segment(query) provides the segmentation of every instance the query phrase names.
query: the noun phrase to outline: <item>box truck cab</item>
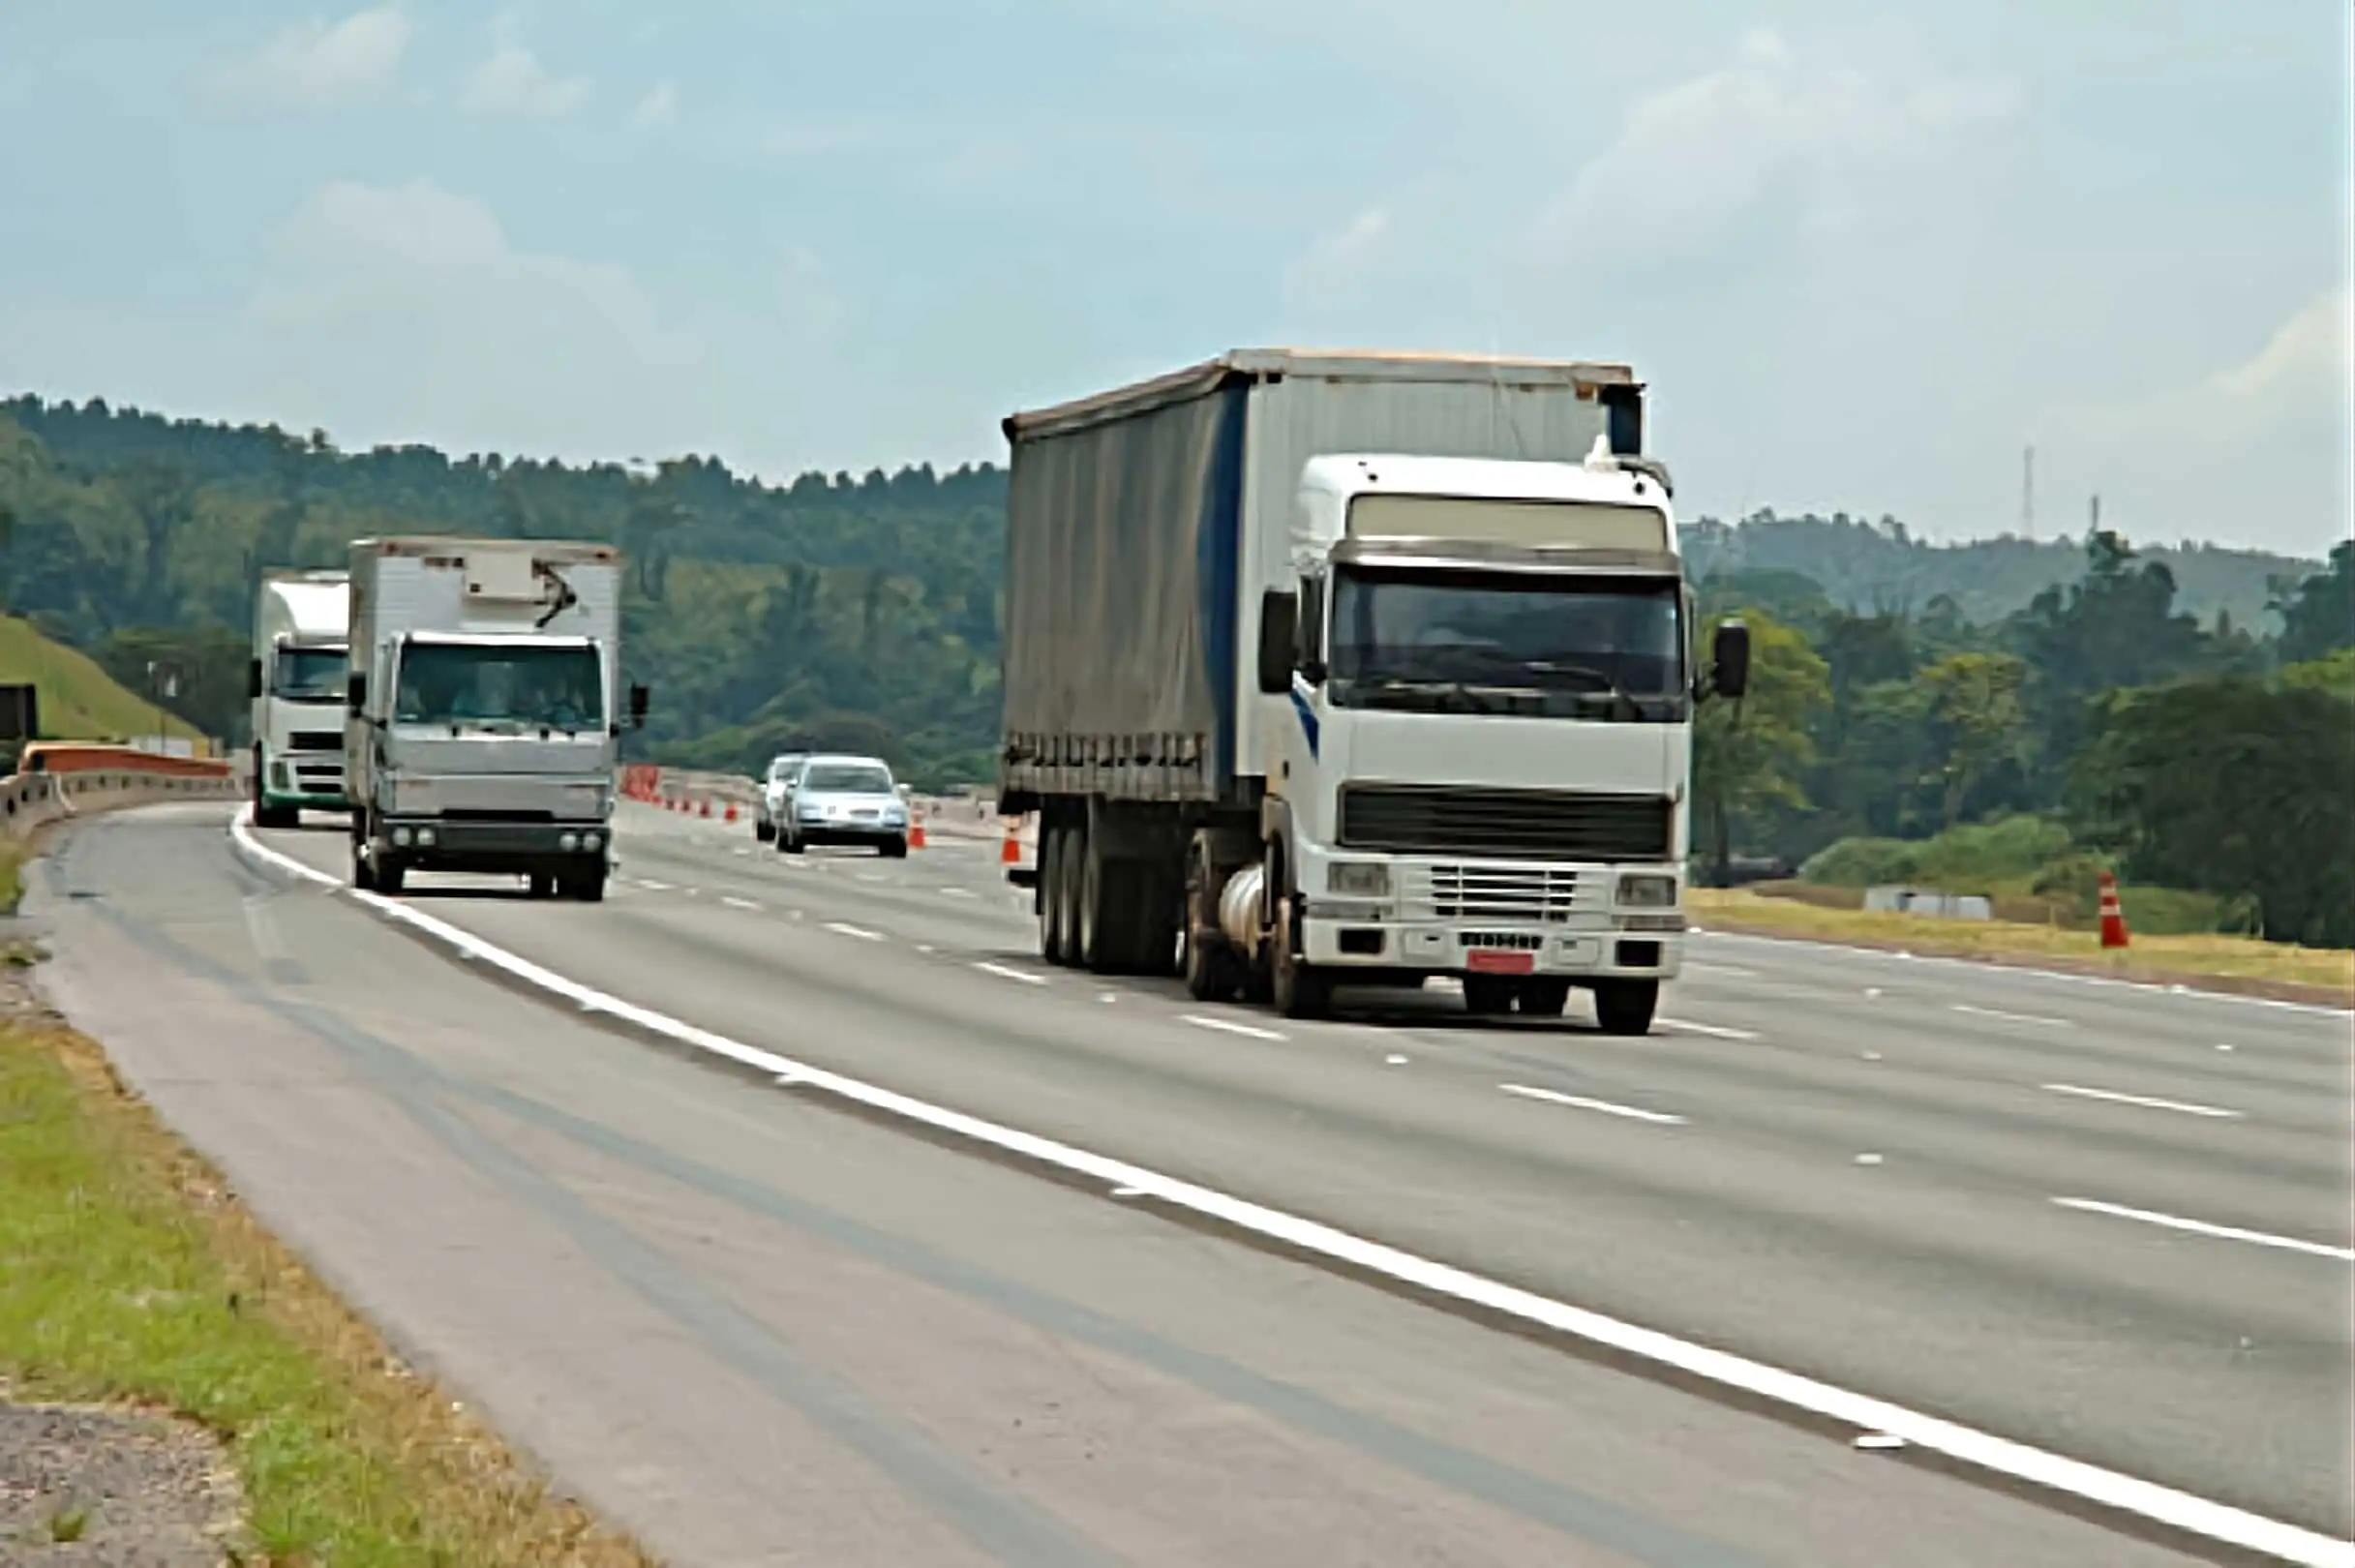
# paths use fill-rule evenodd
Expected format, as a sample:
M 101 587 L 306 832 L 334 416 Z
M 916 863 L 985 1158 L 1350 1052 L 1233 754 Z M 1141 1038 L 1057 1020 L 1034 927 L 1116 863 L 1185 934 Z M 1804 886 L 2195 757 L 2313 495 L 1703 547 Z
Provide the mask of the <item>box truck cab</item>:
M 354 885 L 368 890 L 398 893 L 411 870 L 525 876 L 532 895 L 601 900 L 607 880 L 619 736 L 619 557 L 611 546 L 548 540 L 366 539 L 351 545 L 352 649 L 347 694 L 346 753 L 356 800 L 352 829 Z M 640 686 L 629 692 L 627 722 L 643 724 L 647 694 Z
M 345 570 L 272 570 L 265 573 L 258 588 L 248 683 L 251 702 L 253 810 L 257 827 L 294 828 L 303 809 L 348 811 L 341 709 L 346 685 L 349 621 L 348 575 Z

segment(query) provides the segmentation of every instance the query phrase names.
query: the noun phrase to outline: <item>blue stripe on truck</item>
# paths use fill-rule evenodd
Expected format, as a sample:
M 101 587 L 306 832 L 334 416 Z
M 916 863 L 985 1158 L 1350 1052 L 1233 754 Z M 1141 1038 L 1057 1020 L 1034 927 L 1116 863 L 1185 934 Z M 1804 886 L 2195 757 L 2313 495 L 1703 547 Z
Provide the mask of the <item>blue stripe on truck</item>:
M 1290 692 L 1290 700 L 1301 724 L 1306 743 L 1313 759 L 1320 755 L 1320 721 L 1312 703 L 1313 693 L 1304 680 L 1296 675 Z
M 1212 466 L 1197 534 L 1197 581 L 1205 600 L 1201 619 L 1206 631 L 1205 652 L 1215 703 L 1216 726 L 1205 779 L 1217 799 L 1230 796 L 1237 755 L 1237 704 L 1240 559 L 1244 498 L 1244 457 L 1250 383 L 1239 378 L 1213 395 L 1224 400 L 1219 413 Z

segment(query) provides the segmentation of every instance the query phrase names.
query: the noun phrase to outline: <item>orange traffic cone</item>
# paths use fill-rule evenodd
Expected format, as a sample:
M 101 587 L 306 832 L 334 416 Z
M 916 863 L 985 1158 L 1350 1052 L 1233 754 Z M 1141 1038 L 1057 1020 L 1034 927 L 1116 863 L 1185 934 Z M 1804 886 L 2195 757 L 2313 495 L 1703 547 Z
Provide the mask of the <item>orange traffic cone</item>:
M 1015 832 L 1010 828 L 1003 839 L 1001 855 L 1001 863 L 1007 865 L 1014 865 L 1019 863 L 1021 859 L 1020 847 Z
M 701 802 L 699 815 L 703 818 L 708 819 L 711 816 L 711 803 L 707 798 Z
M 734 824 L 739 820 L 739 809 L 736 803 L 732 801 L 726 805 L 724 819 L 727 823 Z
M 2129 934 L 2124 915 L 2114 875 L 2104 870 L 2099 876 L 2100 897 L 2100 945 L 2105 950 L 2123 950 L 2129 946 Z
M 913 851 L 926 848 L 926 836 L 924 825 L 919 817 L 911 822 L 908 833 L 908 845 Z

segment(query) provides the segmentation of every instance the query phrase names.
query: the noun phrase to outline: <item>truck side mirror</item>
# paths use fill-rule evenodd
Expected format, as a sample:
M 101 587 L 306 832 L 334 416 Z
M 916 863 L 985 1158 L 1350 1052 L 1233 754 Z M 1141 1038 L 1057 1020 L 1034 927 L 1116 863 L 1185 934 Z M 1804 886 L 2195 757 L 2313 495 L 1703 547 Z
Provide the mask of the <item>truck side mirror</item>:
M 367 678 L 365 671 L 347 671 L 346 699 L 347 714 L 356 718 L 361 715 L 365 707 L 367 692 Z
M 1719 624 L 1714 634 L 1712 650 L 1713 670 L 1711 686 L 1713 694 L 1732 699 L 1741 698 L 1747 690 L 1751 650 L 1749 629 L 1744 621 L 1730 619 Z
M 248 695 L 250 700 L 259 699 L 263 693 L 262 663 L 258 658 L 249 660 Z
M 1257 686 L 1263 694 L 1283 694 L 1289 691 L 1294 667 L 1297 603 L 1294 593 L 1271 588 L 1263 594 L 1257 648 Z
M 1294 667 L 1312 686 L 1320 686 L 1327 678 L 1328 670 L 1323 645 L 1324 588 L 1321 579 L 1309 579 L 1299 594 L 1295 624 Z
M 628 703 L 631 728 L 642 729 L 646 723 L 650 700 L 649 688 L 644 684 L 634 684 L 629 688 Z

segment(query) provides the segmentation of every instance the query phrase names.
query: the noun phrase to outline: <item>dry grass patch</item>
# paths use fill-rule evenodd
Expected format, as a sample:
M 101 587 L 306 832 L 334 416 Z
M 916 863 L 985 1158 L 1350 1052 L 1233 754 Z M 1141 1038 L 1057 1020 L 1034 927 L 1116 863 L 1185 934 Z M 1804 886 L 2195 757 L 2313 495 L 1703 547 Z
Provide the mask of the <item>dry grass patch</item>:
M 2125 952 L 2104 952 L 2098 932 L 1999 920 L 1970 921 L 1839 908 L 1742 890 L 1689 890 L 1688 906 L 1704 926 L 1868 947 L 1900 948 L 1920 953 L 2024 964 L 2161 983 L 2175 983 L 2347 1007 L 2355 1005 L 2355 950 L 2307 949 L 2226 935 L 2135 936 Z

